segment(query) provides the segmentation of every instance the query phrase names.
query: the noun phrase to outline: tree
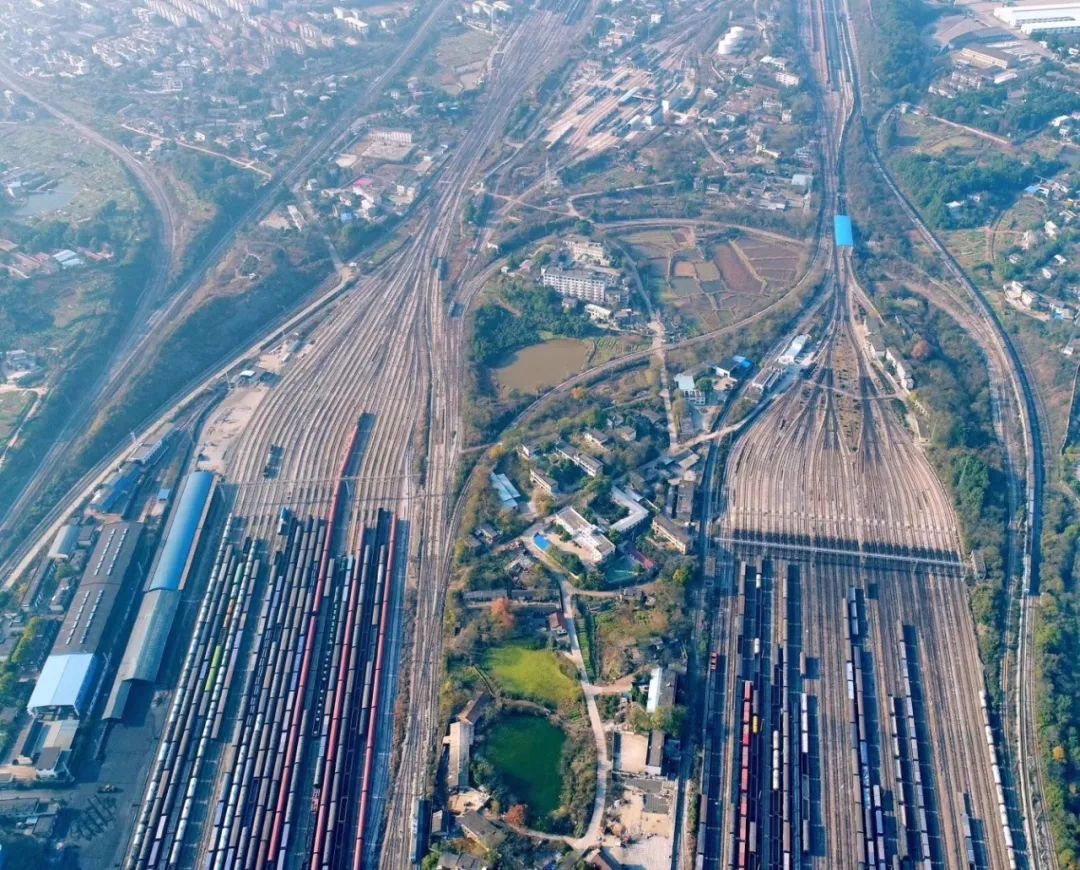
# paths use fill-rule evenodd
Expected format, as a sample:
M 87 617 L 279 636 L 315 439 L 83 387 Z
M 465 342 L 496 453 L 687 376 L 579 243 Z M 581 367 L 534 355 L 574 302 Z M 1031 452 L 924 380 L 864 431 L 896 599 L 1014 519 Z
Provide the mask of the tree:
M 553 497 L 546 493 L 541 493 L 534 498 L 534 503 L 537 513 L 543 517 L 550 515 L 555 503 Z
M 491 605 L 490 612 L 493 626 L 497 634 L 503 637 L 509 636 L 513 631 L 516 621 L 514 614 L 511 608 L 509 598 L 501 597 L 494 600 Z
M 689 582 L 693 575 L 692 567 L 688 564 L 682 564 L 673 572 L 671 580 L 679 586 L 686 586 Z
M 912 347 L 911 354 L 914 359 L 918 361 L 925 361 L 932 355 L 932 349 L 929 343 L 924 338 L 919 338 Z
M 527 819 L 527 806 L 521 802 L 510 807 L 505 814 L 504 819 L 511 826 L 522 828 L 526 827 Z

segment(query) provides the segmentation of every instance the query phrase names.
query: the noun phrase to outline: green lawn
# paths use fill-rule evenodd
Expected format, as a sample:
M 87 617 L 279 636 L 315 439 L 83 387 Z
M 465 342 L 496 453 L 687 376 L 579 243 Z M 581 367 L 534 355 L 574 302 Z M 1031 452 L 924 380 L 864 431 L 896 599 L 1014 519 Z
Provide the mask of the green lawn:
M 532 649 L 515 645 L 511 645 L 491 649 L 486 656 L 485 667 L 506 693 L 557 708 L 566 707 L 575 704 L 581 697 L 580 685 L 562 670 L 554 653 L 546 649 Z
M 543 826 L 544 819 L 559 807 L 562 789 L 561 758 L 566 735 L 562 729 L 545 718 L 526 714 L 510 714 L 500 718 L 489 731 L 484 742 L 484 755 L 496 770 L 507 789 L 516 800 L 527 805 L 529 824 Z

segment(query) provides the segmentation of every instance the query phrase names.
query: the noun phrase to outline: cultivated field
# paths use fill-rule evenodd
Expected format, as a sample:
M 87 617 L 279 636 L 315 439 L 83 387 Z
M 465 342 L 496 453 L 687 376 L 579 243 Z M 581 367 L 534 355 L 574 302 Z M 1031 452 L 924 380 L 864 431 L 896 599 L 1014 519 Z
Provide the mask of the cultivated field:
M 623 237 L 632 248 L 664 306 L 681 317 L 690 327 L 703 331 L 713 330 L 745 318 L 764 307 L 792 286 L 804 265 L 805 247 L 797 241 L 741 229 L 736 238 L 698 233 L 694 227 L 646 230 Z

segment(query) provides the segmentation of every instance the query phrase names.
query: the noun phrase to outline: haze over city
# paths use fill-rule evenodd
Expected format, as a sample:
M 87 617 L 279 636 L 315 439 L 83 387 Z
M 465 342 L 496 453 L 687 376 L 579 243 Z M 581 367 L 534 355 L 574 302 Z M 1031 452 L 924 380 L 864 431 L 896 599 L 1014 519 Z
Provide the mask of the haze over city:
M 1080 407 L 1080 2 L 1068 0 L 364 0 L 0 0 L 0 868 L 406 868 L 986 870 L 1080 868 Z

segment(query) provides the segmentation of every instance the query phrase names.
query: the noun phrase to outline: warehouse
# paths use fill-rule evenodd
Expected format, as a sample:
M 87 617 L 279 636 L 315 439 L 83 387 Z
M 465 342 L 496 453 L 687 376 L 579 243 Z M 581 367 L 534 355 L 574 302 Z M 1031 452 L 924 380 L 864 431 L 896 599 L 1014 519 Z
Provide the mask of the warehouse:
M 33 691 L 28 707 L 33 716 L 59 718 L 84 716 L 90 702 L 104 661 L 105 647 L 114 634 L 124 608 L 116 608 L 138 544 L 143 525 L 132 522 L 117 522 L 105 525 L 89 558 L 66 615 Z
M 215 485 L 215 476 L 210 472 L 199 471 L 189 474 L 182 485 L 174 511 L 167 526 L 163 544 L 146 589 L 180 589 L 186 579 L 194 553 L 195 544 L 204 524 Z
M 1010 26 L 1029 36 L 1038 33 L 1057 32 L 1061 33 L 1080 32 L 1080 2 L 1062 2 L 1060 3 L 1030 3 L 999 7 L 994 12 L 995 16 Z
M 46 660 L 27 706 L 29 713 L 36 718 L 80 718 L 86 714 L 92 701 L 94 688 L 101 669 L 97 655 L 83 653 L 66 655 L 50 655 Z
M 99 654 L 108 627 L 113 627 L 113 613 L 137 547 L 142 527 L 139 523 L 117 522 L 104 525 L 97 543 L 89 558 L 62 625 L 52 648 L 51 655 L 63 655 L 77 653 Z
M 181 593 L 195 556 L 200 536 L 212 503 L 217 480 L 211 472 L 199 471 L 191 474 L 184 480 L 174 510 L 166 527 L 162 547 L 150 574 L 133 628 L 129 637 L 105 711 L 105 718 L 122 718 L 132 683 L 138 681 L 152 683 L 156 679 L 178 607 Z
M 47 558 L 51 560 L 65 561 L 71 558 L 78 545 L 80 531 L 78 526 L 74 524 L 66 524 L 59 529 L 48 552 Z

